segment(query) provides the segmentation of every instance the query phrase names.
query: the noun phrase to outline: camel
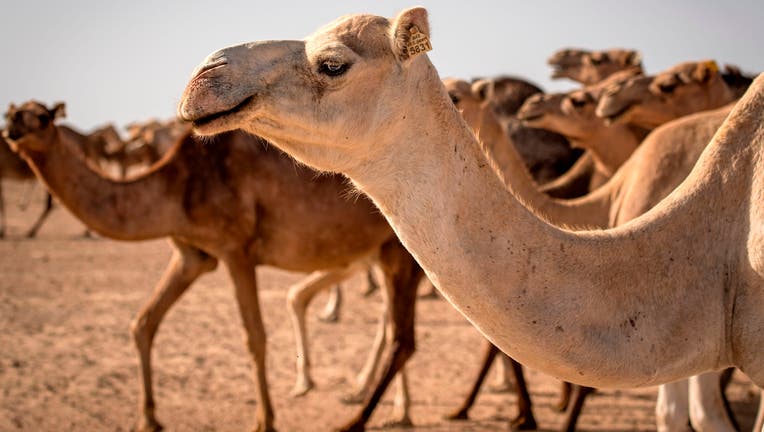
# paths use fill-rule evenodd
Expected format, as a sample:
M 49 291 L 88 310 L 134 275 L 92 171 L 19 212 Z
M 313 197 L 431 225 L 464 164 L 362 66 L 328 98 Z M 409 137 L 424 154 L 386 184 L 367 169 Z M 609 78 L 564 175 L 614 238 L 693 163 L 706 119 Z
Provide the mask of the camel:
M 169 236 L 174 248 L 173 256 L 151 299 L 142 308 L 131 327 L 139 354 L 143 387 L 140 430 L 161 430 L 155 414 L 151 367 L 151 348 L 158 326 L 171 306 L 199 276 L 216 268 L 218 261 L 224 262 L 232 279 L 246 334 L 246 343 L 254 363 L 258 397 L 256 430 L 273 431 L 274 415 L 267 386 L 265 364 L 265 335 L 259 310 L 255 270 L 257 265 L 270 265 L 294 271 L 314 272 L 310 277 L 314 283 L 334 283 L 345 277 L 351 267 L 374 262 L 382 269 L 384 292 L 390 304 L 391 352 L 382 360 L 382 377 L 349 427 L 362 429 L 393 376 L 414 352 L 414 312 L 416 287 L 423 273 L 409 253 L 400 245 L 386 221 L 367 198 L 348 199 L 346 180 L 341 176 L 317 176 L 314 170 L 294 165 L 293 160 L 260 139 L 240 131 L 222 134 L 205 143 L 187 134 L 163 158 L 145 173 L 123 180 L 109 178 L 85 161 L 80 143 L 87 138 L 53 122 L 63 114 L 63 104 L 50 109 L 36 102 L 28 102 L 19 107 L 11 106 L 6 115 L 6 134 L 37 175 L 65 206 L 97 233 L 119 240 L 141 240 Z
M 727 84 L 715 61 L 706 59 L 706 61 L 681 63 L 653 76 L 643 76 L 638 78 L 612 84 L 605 90 L 598 104 L 596 112 L 598 116 L 615 125 L 629 124 L 651 129 L 680 116 L 684 113 L 696 110 L 698 106 L 713 108 L 721 107 L 740 97 L 739 92 Z M 668 97 L 673 101 L 670 105 L 664 102 Z
M 176 143 L 178 139 L 188 131 L 188 126 L 173 119 L 166 121 L 160 121 L 153 119 L 148 121 L 132 123 L 127 126 L 128 137 L 127 142 L 121 146 L 119 154 L 120 174 L 123 179 L 131 167 L 136 166 L 147 167 L 156 162 Z
M 604 186 L 605 194 L 593 194 L 594 201 L 608 198 L 614 202 L 619 202 L 615 217 L 622 223 L 638 216 L 655 205 L 680 183 L 692 168 L 700 153 L 732 107 L 725 108 L 668 124 L 648 137 L 644 145 L 646 149 L 634 156 L 634 160 L 627 162 L 618 178 Z M 528 177 L 522 175 L 522 167 L 517 161 L 520 157 L 503 152 L 505 148 L 512 150 L 484 98 L 491 91 L 481 87 L 490 87 L 490 83 L 477 83 L 471 86 L 465 82 L 456 80 L 444 80 L 445 85 L 450 95 L 460 101 L 457 106 L 468 125 L 478 132 L 489 153 L 497 162 L 506 181 L 518 191 L 527 191 Z M 674 401 L 682 398 L 681 392 L 688 392 L 688 382 L 674 383 L 669 386 L 661 386 L 657 416 L 660 430 L 676 430 L 691 421 L 697 431 L 734 430 L 734 417 L 729 416 L 729 424 L 725 411 L 726 403 L 713 383 L 720 378 L 715 374 L 707 374 L 690 382 L 689 387 L 694 389 L 693 415 L 689 419 L 687 407 L 671 412 L 665 407 Z M 513 361 L 512 367 L 518 383 L 519 408 L 520 412 L 513 424 L 517 429 L 535 428 L 531 401 L 526 388 L 521 365 Z M 448 418 L 465 419 L 476 397 L 483 379 L 498 350 L 488 343 L 484 357 L 484 361 L 476 381 L 464 403 Z M 584 387 L 574 389 L 574 402 L 569 408 L 563 430 L 573 431 L 585 399 L 592 389 Z M 525 198 L 527 206 L 540 208 L 540 195 L 523 193 L 518 196 Z M 564 392 L 561 407 L 566 406 L 570 395 Z M 597 210 L 592 206 L 580 206 L 585 211 Z M 577 211 L 574 200 L 569 211 Z M 670 97 L 663 102 L 671 104 Z M 600 206 L 604 210 L 607 214 L 607 206 Z
M 632 69 L 613 74 L 600 83 L 567 93 L 558 93 L 534 96 L 528 99 L 518 113 L 518 117 L 528 126 L 550 130 L 566 136 L 573 147 L 586 149 L 593 159 L 595 173 L 590 184 L 590 191 L 604 184 L 628 158 L 647 134 L 646 130 L 627 124 L 610 127 L 600 118 L 595 115 L 598 100 L 604 88 L 629 79 L 640 73 Z
M 593 85 L 620 71 L 633 70 L 640 74 L 643 72 L 641 61 L 641 56 L 637 51 L 624 49 L 612 49 L 600 51 L 591 51 L 572 48 L 556 51 L 548 60 L 548 64 L 553 68 L 552 79 L 567 78 L 585 85 Z
M 2 192 L 2 179 L 10 179 L 24 181 L 34 180 L 34 174 L 24 160 L 14 153 L 4 139 L 0 136 L 0 238 L 5 237 L 6 220 L 5 215 L 5 204 Z M 24 235 L 28 238 L 34 238 L 37 232 L 42 225 L 52 209 L 52 196 L 46 192 L 46 202 L 42 212 L 37 218 L 32 227 L 28 229 Z
M 239 127 L 262 136 L 300 161 L 320 170 L 345 173 L 358 189 L 369 195 L 441 293 L 502 351 L 553 376 L 592 387 L 639 387 L 666 383 L 704 372 L 735 366 L 759 386 L 764 386 L 764 326 L 762 280 L 764 267 L 761 196 L 764 192 L 761 115 L 764 110 L 764 76 L 758 77 L 718 130 L 686 180 L 651 211 L 622 226 L 606 231 L 572 231 L 552 226 L 525 208 L 495 173 L 472 132 L 458 115 L 425 52 L 432 48 L 426 9 L 413 7 L 391 19 L 369 15 L 351 15 L 339 18 L 302 40 L 266 41 L 223 48 L 207 57 L 193 73 L 177 109 L 181 118 L 193 122 L 196 132 L 205 136 Z

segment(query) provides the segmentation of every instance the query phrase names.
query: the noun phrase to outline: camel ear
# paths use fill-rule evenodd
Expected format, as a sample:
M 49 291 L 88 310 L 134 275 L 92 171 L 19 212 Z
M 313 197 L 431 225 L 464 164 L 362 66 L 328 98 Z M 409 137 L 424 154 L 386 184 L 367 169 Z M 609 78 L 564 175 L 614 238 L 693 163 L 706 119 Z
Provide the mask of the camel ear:
M 54 108 L 49 109 L 49 113 L 51 114 L 51 118 L 55 120 L 56 119 L 64 118 L 66 115 L 65 107 L 65 103 L 61 102 L 57 102 L 53 107 Z
M 692 78 L 697 81 L 704 83 L 710 80 L 712 76 L 719 73 L 719 68 L 716 62 L 712 60 L 698 63 L 692 74 Z
M 492 82 L 488 80 L 481 79 L 474 82 L 471 86 L 471 90 L 472 94 L 482 102 L 485 102 L 493 97 L 494 87 Z
M 640 66 L 642 61 L 640 53 L 636 51 L 632 51 L 627 57 L 626 61 L 626 65 L 635 66 Z
M 421 7 L 416 7 L 402 11 L 394 20 L 391 29 L 391 43 L 393 52 L 401 63 L 405 63 L 419 55 L 431 50 L 432 48 L 429 40 L 430 36 L 430 30 L 427 11 Z

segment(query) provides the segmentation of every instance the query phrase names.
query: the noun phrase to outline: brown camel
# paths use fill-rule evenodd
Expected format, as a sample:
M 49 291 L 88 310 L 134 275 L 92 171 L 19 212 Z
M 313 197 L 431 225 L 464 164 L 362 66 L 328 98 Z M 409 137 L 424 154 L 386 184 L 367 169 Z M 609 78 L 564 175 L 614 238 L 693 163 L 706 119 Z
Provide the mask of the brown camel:
M 34 174 L 25 161 L 12 151 L 6 141 L 0 136 L 0 238 L 5 237 L 6 220 L 5 215 L 5 202 L 2 191 L 2 179 L 9 179 L 23 181 L 35 181 Z M 52 196 L 46 192 L 46 197 L 45 206 L 33 225 L 25 232 L 25 237 L 30 238 L 35 237 L 37 232 L 49 214 L 52 208 Z
M 598 193 L 572 204 L 567 210 L 551 212 L 548 220 L 555 222 L 576 220 L 565 214 L 577 211 L 589 213 L 598 209 L 607 213 L 607 205 L 579 204 L 586 201 L 611 201 L 619 203 L 614 217 L 622 223 L 634 218 L 650 209 L 675 188 L 690 171 L 701 152 L 729 111 L 730 107 L 725 108 L 670 123 L 657 130 L 645 140 L 646 150 L 636 154 L 633 161 L 627 162 L 617 180 L 611 181 L 603 188 L 604 194 Z M 550 201 L 542 195 L 529 192 L 527 175 L 522 175 L 522 165 L 517 162 L 519 156 L 496 150 L 512 147 L 501 143 L 506 140 L 497 120 L 483 99 L 486 89 L 476 90 L 482 83 L 470 86 L 465 82 L 446 80 L 446 87 L 450 95 L 456 95 L 459 102 L 458 107 L 468 125 L 478 132 L 485 147 L 497 162 L 506 181 L 530 207 L 541 208 L 550 206 L 543 201 Z M 697 431 L 708 430 L 719 431 L 733 429 L 734 417 L 726 415 L 722 406 L 726 406 L 726 399 L 720 398 L 718 390 L 708 386 L 718 382 L 718 375 L 700 378 L 690 386 L 706 386 L 701 399 L 694 403 L 693 417 L 687 418 L 688 410 L 671 414 L 664 408 L 671 395 L 663 396 L 664 402 L 657 405 L 659 424 L 685 425 L 690 419 Z M 517 379 L 520 412 L 513 426 L 519 429 L 534 427 L 531 401 L 525 388 L 522 367 L 513 361 L 512 369 Z M 476 381 L 464 402 L 449 418 L 466 419 L 493 358 L 499 352 L 492 344 L 487 344 L 484 360 Z M 593 389 L 586 387 L 576 387 L 574 391 L 574 403 L 569 406 L 563 430 L 573 431 L 587 394 Z M 561 407 L 567 404 L 569 394 L 564 392 Z M 596 220 L 606 222 L 604 215 Z M 668 390 L 674 392 L 681 391 L 674 387 Z M 689 388 L 684 381 L 684 393 Z M 664 103 L 671 104 L 671 99 L 667 98 Z M 667 392 L 662 385 L 661 395 Z
M 350 428 L 362 428 L 391 379 L 413 353 L 415 289 L 423 272 L 393 235 L 392 230 L 370 201 L 362 197 L 348 200 L 346 180 L 340 176 L 317 176 L 313 170 L 295 165 L 292 159 L 257 138 L 239 131 L 222 134 L 206 144 L 188 135 L 178 142 L 162 160 L 145 173 L 122 182 L 105 176 L 86 163 L 79 143 L 86 138 L 70 129 L 53 125 L 53 120 L 64 112 L 62 104 L 51 110 L 33 101 L 18 107 L 11 106 L 6 116 L 8 127 L 7 134 L 38 176 L 65 206 L 97 233 L 120 240 L 139 240 L 169 236 L 176 251 L 154 294 L 135 319 L 132 330 L 140 356 L 143 385 L 141 430 L 161 429 L 155 415 L 150 356 L 153 339 L 163 316 L 195 279 L 216 267 L 218 260 L 224 262 L 232 278 L 255 369 L 258 397 L 257 418 L 258 430 L 273 430 L 274 417 L 267 386 L 265 366 L 265 335 L 258 303 L 255 266 L 270 265 L 294 271 L 326 270 L 340 275 L 349 266 L 368 259 L 378 262 L 384 276 L 384 287 L 390 303 L 392 351 L 384 360 L 381 379 Z
M 450 104 L 434 67 L 423 53 L 431 49 L 428 16 L 423 8 L 412 8 L 391 19 L 368 15 L 350 15 L 339 19 L 303 40 L 258 42 L 226 48 L 210 55 L 194 72 L 179 107 L 179 114 L 204 135 L 241 127 L 264 136 L 302 162 L 323 170 L 342 172 L 371 197 L 445 297 L 502 350 L 540 370 L 581 384 L 604 387 L 637 387 L 665 383 L 707 371 L 734 366 L 745 372 L 758 386 L 764 386 L 764 290 L 764 229 L 764 210 L 759 199 L 764 192 L 764 129 L 760 128 L 764 102 L 764 75 L 757 78 L 714 136 L 687 179 L 649 213 L 613 230 L 575 232 L 554 227 L 527 210 L 496 176 L 471 131 Z
M 558 51 L 548 59 L 548 64 L 553 67 L 552 79 L 567 78 L 585 85 L 593 85 L 620 71 L 627 70 L 635 70 L 642 74 L 641 56 L 637 51 L 622 49 L 612 49 L 600 51 L 592 51 L 571 48 Z

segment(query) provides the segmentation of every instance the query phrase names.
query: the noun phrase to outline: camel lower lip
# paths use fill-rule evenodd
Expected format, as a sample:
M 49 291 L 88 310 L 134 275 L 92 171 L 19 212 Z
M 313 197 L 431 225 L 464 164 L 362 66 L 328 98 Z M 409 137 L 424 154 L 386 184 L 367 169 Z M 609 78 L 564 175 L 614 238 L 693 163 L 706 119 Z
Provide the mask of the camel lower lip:
M 539 119 L 544 116 L 542 115 L 544 114 L 537 114 L 533 115 L 526 115 L 521 117 L 517 117 L 522 121 L 531 121 Z
M 605 119 L 610 122 L 614 122 L 624 115 L 624 114 L 632 107 L 628 106 L 614 113 L 604 116 Z
M 227 110 L 211 114 L 197 119 L 191 120 L 194 127 L 199 127 L 207 125 L 214 121 L 226 116 L 233 114 L 237 112 L 242 108 L 251 102 L 254 96 L 250 96 L 245 99 L 241 102 L 232 108 Z

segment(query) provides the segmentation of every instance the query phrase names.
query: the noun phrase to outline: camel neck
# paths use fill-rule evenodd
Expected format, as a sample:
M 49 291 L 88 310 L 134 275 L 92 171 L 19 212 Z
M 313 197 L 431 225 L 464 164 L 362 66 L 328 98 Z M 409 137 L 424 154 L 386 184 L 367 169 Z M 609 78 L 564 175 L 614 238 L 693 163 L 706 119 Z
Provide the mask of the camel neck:
M 630 156 L 640 143 L 639 139 L 632 131 L 628 125 L 613 125 L 606 127 L 594 127 L 595 132 L 585 140 L 580 140 L 574 145 L 577 147 L 586 148 L 592 155 L 595 165 L 595 169 L 607 176 L 611 177 L 618 169 Z
M 105 236 L 122 240 L 140 240 L 164 237 L 177 228 L 179 215 L 166 198 L 170 187 L 167 180 L 168 163 L 145 174 L 128 180 L 118 180 L 109 178 L 87 163 L 81 146 L 85 137 L 65 127 L 58 126 L 45 152 L 31 152 L 26 156 L 38 176 L 61 202 L 90 228 Z
M 707 151 L 700 166 L 678 190 L 647 215 L 611 231 L 574 233 L 553 227 L 537 218 L 512 195 L 491 169 L 473 134 L 449 105 L 434 99 L 428 109 L 421 108 L 406 114 L 420 129 L 402 128 L 386 140 L 387 156 L 368 161 L 364 168 L 347 172 L 356 185 L 376 202 L 405 246 L 409 249 L 447 299 L 500 348 L 520 362 L 532 364 L 553 375 L 582 384 L 605 387 L 645 386 L 680 378 L 689 370 L 701 371 L 725 366 L 729 359 L 707 355 L 722 350 L 725 345 L 725 309 L 728 302 L 723 280 L 730 271 L 729 248 L 716 240 L 733 237 L 745 227 L 735 203 L 744 200 L 745 182 L 751 167 L 741 163 L 735 179 L 707 166 L 725 163 L 723 152 Z M 718 216 L 726 223 L 697 224 L 697 214 L 704 214 L 710 201 L 722 206 Z M 702 351 L 689 344 L 677 343 L 674 352 L 655 349 L 678 338 L 711 341 Z M 676 309 L 677 300 L 696 313 L 689 317 Z M 434 96 L 443 93 L 436 87 L 434 75 L 430 83 Z

